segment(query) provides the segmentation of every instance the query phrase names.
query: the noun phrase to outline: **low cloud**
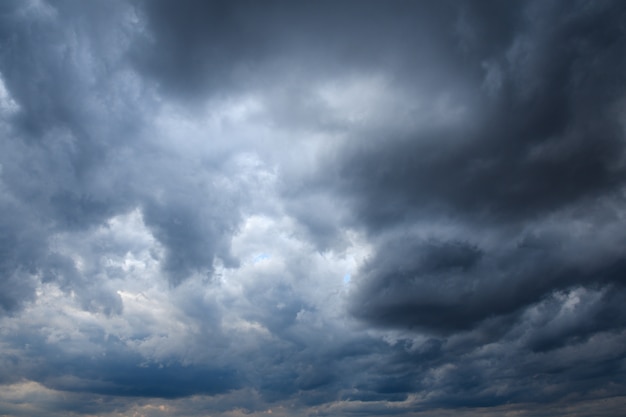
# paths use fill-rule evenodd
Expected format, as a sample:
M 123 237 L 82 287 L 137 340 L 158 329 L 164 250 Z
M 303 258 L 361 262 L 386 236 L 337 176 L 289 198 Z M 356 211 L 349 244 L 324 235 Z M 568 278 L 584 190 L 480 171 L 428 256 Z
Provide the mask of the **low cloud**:
M 96 415 L 388 415 L 620 415 L 624 394 L 625 315 L 624 210 L 624 8 L 620 2 L 489 2 L 453 4 L 403 2 L 266 2 L 91 2 L 31 0 L 0 5 L 0 201 L 0 415 Z

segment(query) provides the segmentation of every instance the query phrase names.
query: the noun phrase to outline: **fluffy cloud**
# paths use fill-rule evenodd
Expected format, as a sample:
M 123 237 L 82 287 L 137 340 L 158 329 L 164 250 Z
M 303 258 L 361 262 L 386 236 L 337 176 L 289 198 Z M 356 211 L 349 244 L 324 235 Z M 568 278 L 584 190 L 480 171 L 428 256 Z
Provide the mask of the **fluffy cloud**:
M 471 2 L 456 4 L 429 2 L 203 2 L 199 1 L 89 2 L 31 0 L 0 5 L 0 231 L 0 414 L 7 415 L 291 415 L 620 415 L 625 393 L 624 185 L 626 178 L 624 159 L 624 7 L 618 2 Z

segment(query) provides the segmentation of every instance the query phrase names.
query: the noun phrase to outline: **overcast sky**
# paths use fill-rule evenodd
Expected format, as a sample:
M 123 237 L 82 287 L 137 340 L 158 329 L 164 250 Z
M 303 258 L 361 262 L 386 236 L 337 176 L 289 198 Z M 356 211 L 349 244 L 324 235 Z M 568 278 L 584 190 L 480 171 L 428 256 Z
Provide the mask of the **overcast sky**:
M 0 416 L 254 417 L 487 416 L 621 416 L 626 405 L 626 4 L 621 1 L 229 1 L 7 0 L 0 2 Z

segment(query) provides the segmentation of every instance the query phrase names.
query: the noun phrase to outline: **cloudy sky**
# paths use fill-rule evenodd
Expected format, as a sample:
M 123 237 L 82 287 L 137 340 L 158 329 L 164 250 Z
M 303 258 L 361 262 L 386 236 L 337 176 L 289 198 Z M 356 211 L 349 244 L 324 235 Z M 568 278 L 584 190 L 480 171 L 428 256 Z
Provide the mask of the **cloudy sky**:
M 626 405 L 626 5 L 620 1 L 229 1 L 7 0 L 0 3 L 0 416 L 278 416 L 619 416 Z

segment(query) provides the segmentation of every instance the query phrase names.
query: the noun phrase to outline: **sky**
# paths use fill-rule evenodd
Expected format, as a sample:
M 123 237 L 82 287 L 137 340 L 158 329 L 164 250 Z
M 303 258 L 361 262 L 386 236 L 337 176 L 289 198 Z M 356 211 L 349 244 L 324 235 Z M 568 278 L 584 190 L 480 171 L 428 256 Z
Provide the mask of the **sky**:
M 0 2 L 0 416 L 197 417 L 327 417 L 621 416 L 626 405 L 626 4 L 621 1 L 402 1 L 7 0 Z

